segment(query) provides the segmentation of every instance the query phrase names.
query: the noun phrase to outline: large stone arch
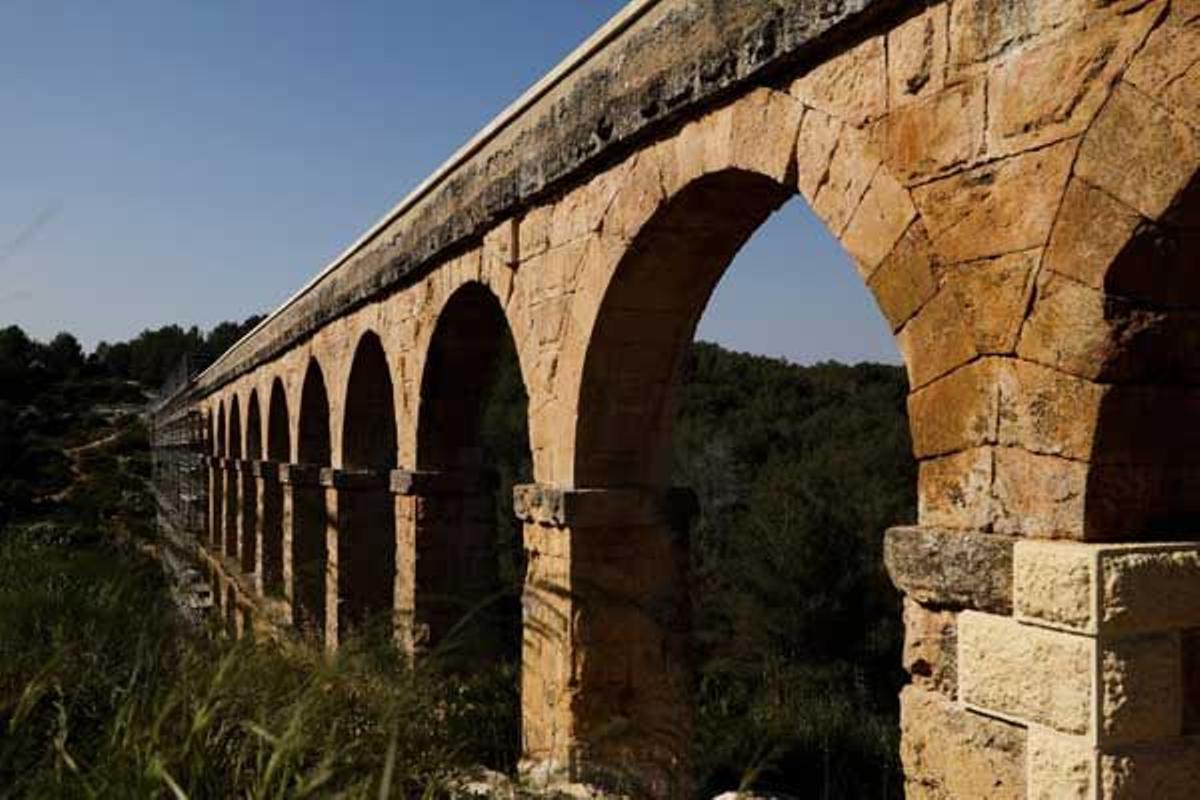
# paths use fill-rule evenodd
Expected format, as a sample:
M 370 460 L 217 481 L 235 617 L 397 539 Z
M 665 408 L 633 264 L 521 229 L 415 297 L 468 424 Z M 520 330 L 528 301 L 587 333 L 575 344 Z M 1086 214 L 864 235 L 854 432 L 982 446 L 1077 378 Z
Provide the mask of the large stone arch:
M 483 281 L 467 280 L 447 294 L 424 343 L 415 418 L 416 439 L 414 496 L 409 499 L 406 524 L 411 533 L 415 565 L 411 598 L 417 644 L 435 648 L 454 636 L 454 652 L 464 668 L 516 665 L 520 659 L 520 597 L 525 567 L 522 541 L 498 542 L 496 487 L 498 476 L 495 455 L 487 450 L 483 429 L 485 408 L 503 359 L 515 359 L 522 387 L 526 381 L 520 353 L 500 298 Z M 519 721 L 514 718 L 512 735 L 515 749 Z
M 337 597 L 339 638 L 367 623 L 385 621 L 388 636 L 393 628 L 394 594 L 396 567 L 396 531 L 395 508 L 390 491 L 390 472 L 397 467 L 398 448 L 395 393 L 388 358 L 380 337 L 369 329 L 361 334 L 356 343 L 343 395 L 340 445 L 341 480 L 331 483 L 330 493 L 336 504 L 337 558 L 336 589 L 327 589 Z
M 332 461 L 329 402 L 323 368 L 315 358 L 310 358 L 306 366 L 300 396 L 297 430 L 297 463 L 316 466 L 330 466 Z
M 276 375 L 271 383 L 268 413 L 266 459 L 274 463 L 285 464 L 292 461 L 291 430 L 287 391 L 282 379 Z
M 330 405 L 323 369 L 315 357 L 309 357 L 301 386 L 298 408 L 296 448 L 298 467 L 290 482 L 292 537 L 290 553 L 293 621 L 301 630 L 313 635 L 323 636 L 327 621 L 325 583 L 328 555 L 326 539 L 327 515 L 325 494 L 320 485 L 318 471 L 331 466 L 332 458 Z
M 398 467 L 397 428 L 395 396 L 388 358 L 380 338 L 374 331 L 366 331 L 360 337 L 355 348 L 345 392 L 343 411 L 341 446 L 341 465 L 348 470 L 390 470 Z
M 222 458 L 226 453 L 226 423 L 224 403 L 222 401 L 218 403 L 216 412 L 213 423 L 215 427 L 213 438 L 213 454 Z

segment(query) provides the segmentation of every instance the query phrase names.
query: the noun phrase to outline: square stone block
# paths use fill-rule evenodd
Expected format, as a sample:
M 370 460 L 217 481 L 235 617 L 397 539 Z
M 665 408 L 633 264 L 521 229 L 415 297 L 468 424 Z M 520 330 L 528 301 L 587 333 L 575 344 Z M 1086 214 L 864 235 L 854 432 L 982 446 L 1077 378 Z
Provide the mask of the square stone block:
M 1095 635 L 1116 636 L 1200 627 L 1200 543 L 1105 545 L 1068 542 L 1020 541 L 1014 547 L 1014 612 L 1019 619 Z
M 1183 728 L 1184 682 L 1180 638 L 1177 633 L 1151 634 L 1109 639 L 1022 623 L 1016 619 L 966 611 L 958 616 L 958 698 L 970 708 L 1025 724 L 1039 725 L 1060 733 L 1076 735 L 1103 746 L 1163 741 L 1180 736 Z
M 1014 619 L 965 610 L 958 617 L 958 661 L 959 699 L 967 705 L 989 714 L 1023 723 L 1036 723 L 1060 732 L 1081 735 L 1093 734 L 1093 712 L 1095 640 L 1088 637 L 1023 624 Z

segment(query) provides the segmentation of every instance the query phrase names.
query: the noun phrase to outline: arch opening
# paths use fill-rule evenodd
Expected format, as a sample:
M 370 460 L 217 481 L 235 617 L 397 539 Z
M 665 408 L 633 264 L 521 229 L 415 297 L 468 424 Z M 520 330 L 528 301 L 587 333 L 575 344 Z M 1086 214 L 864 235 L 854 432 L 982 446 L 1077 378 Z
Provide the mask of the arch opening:
M 240 522 L 243 514 L 240 497 L 242 460 L 243 456 L 241 419 L 238 396 L 234 395 L 230 401 L 228 436 L 228 451 L 230 460 L 233 464 L 227 482 L 225 520 L 225 556 L 237 559 L 238 553 Z
M 390 473 L 397 465 L 398 452 L 394 394 L 390 370 L 382 343 L 376 334 L 367 331 L 360 339 L 352 362 L 344 409 L 342 447 L 342 464 L 345 471 L 370 473 L 373 480 L 360 488 L 345 487 L 338 491 L 338 638 L 357 630 L 390 639 L 394 632 L 396 535 L 395 506 L 389 485 Z
M 263 516 L 262 562 L 263 591 L 270 596 L 282 596 L 285 591 L 284 573 L 283 492 L 282 486 L 276 478 L 264 481 L 262 502 Z M 280 378 L 276 377 L 272 383 L 268 405 L 266 458 L 277 468 L 291 462 L 290 425 L 285 388 Z
M 1092 540 L 1129 539 L 1152 541 L 1194 538 L 1200 523 L 1200 425 L 1200 361 L 1195 358 L 1200 327 L 1200 272 L 1195 267 L 1196 253 L 1200 251 L 1200 176 L 1195 175 L 1158 221 L 1141 220 L 1104 274 L 1105 320 L 1126 341 L 1114 343 L 1112 357 L 1103 365 L 1099 380 L 1112 383 L 1099 406 L 1084 501 L 1084 537 Z
M 613 708 L 629 718 L 632 739 L 602 744 L 593 757 L 608 765 L 639 765 L 642 775 L 663 775 L 674 758 L 691 755 L 689 775 L 680 779 L 705 796 L 741 788 L 750 762 L 762 767 L 753 788 L 793 792 L 820 780 L 832 797 L 903 793 L 898 753 L 902 626 L 898 600 L 881 563 L 885 528 L 916 520 L 916 478 L 905 408 L 908 380 L 898 365 L 821 363 L 806 367 L 693 341 L 715 291 L 745 245 L 778 213 L 791 219 L 798 208 L 820 226 L 794 190 L 763 175 L 731 168 L 700 178 L 665 202 L 638 233 L 611 277 L 589 338 L 578 399 L 574 477 L 578 489 L 636 490 L 667 498 L 680 496 L 674 485 L 689 487 L 698 502 L 690 519 L 669 514 L 663 522 L 573 539 L 572 562 L 605 565 L 575 579 L 589 582 L 582 599 L 597 629 L 621 631 L 592 644 L 579 680 L 593 697 L 577 723 L 588 739 L 613 725 Z M 627 669 L 633 652 L 663 652 L 660 671 Z M 859 281 L 840 244 L 824 232 L 847 274 Z M 616 689 L 605 676 L 617 671 L 634 676 Z
M 325 574 L 327 561 L 325 493 L 316 481 L 292 485 L 293 538 L 291 543 L 293 624 L 308 635 L 323 637 L 325 628 Z M 297 440 L 297 462 L 302 465 L 322 468 L 331 466 L 330 410 L 323 372 L 315 358 L 309 360 L 301 392 Z
M 528 425 L 528 399 L 513 335 L 498 300 L 485 286 L 473 282 L 459 289 L 444 306 L 432 336 L 422 376 L 417 437 L 417 469 L 445 474 L 451 493 L 416 499 L 421 508 L 412 518 L 423 520 L 416 526 L 415 627 L 423 644 L 437 651 L 452 668 L 473 677 L 474 685 L 501 699 L 505 713 L 496 715 L 495 747 L 481 756 L 492 768 L 512 770 L 520 756 L 521 722 L 522 595 L 527 564 L 522 531 L 512 509 L 512 486 L 533 480 Z

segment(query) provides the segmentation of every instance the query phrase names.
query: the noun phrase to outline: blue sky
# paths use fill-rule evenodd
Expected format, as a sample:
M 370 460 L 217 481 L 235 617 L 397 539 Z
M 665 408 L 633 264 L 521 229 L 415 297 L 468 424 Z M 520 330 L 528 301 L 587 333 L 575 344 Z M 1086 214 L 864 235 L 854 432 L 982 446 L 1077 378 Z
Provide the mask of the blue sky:
M 0 38 L 0 324 L 16 323 L 41 339 L 65 329 L 75 332 L 87 347 L 169 322 L 204 326 L 272 309 L 289 296 L 500 111 L 623 5 L 615 0 L 443 0 L 436 2 L 149 2 L 69 3 L 56 0 L 7 0 Z M 799 201 L 792 201 L 756 234 L 723 280 L 701 324 L 700 336 L 740 350 L 779 355 L 804 363 L 824 359 L 897 361 L 896 350 L 879 314 L 839 247 Z

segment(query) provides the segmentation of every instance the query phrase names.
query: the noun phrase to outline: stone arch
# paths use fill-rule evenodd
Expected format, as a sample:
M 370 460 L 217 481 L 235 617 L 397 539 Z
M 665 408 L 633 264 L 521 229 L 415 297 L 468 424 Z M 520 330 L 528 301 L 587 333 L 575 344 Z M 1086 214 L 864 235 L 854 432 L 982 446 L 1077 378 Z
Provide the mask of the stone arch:
M 391 470 L 397 466 L 397 427 L 393 384 L 387 357 L 379 335 L 367 330 L 360 338 L 355 351 L 346 390 L 343 421 L 342 450 L 342 465 L 347 470 L 366 469 Z
M 576 487 L 650 486 L 665 487 L 669 481 L 675 386 L 680 365 L 709 297 L 728 264 L 757 228 L 790 196 L 787 188 L 766 176 L 735 169 L 703 176 L 672 197 L 641 231 L 612 278 L 591 334 L 579 391 L 574 474 Z
M 439 311 L 428 342 L 425 346 L 416 422 L 417 433 L 416 466 L 422 470 L 457 470 L 476 466 L 480 456 L 476 449 L 478 439 L 479 395 L 457 389 L 484 384 L 482 377 L 488 375 L 505 336 L 512 337 L 511 330 L 498 299 L 485 284 L 469 281 L 449 295 Z
M 263 533 L 262 538 L 262 572 L 263 590 L 269 595 L 282 595 L 285 591 L 284 564 L 284 498 L 280 470 L 291 462 L 290 422 L 286 390 L 280 377 L 275 377 L 271 384 L 268 406 L 266 433 L 266 458 L 271 468 L 269 476 L 264 476 L 262 488 Z
M 391 472 L 397 465 L 397 430 L 393 384 L 387 356 L 379 336 L 370 330 L 361 334 L 355 349 L 344 395 L 340 462 L 348 480 L 337 488 L 337 558 L 338 630 L 340 638 L 352 630 L 384 621 L 387 634 L 391 636 L 394 604 L 396 540 L 395 506 L 389 489 Z
M 498 526 L 498 509 L 511 515 L 505 493 L 510 499 L 512 486 L 500 486 L 496 455 L 487 449 L 484 417 L 498 378 L 520 382 L 519 396 L 524 394 L 525 380 L 513 335 L 500 301 L 487 285 L 469 280 L 450 294 L 439 313 L 424 354 L 416 422 L 416 465 L 419 475 L 430 473 L 436 476 L 436 489 L 414 500 L 421 510 L 410 512 L 416 556 L 413 605 L 420 642 L 435 647 L 454 639 L 453 650 L 463 668 L 506 665 L 513 669 L 515 698 L 516 669 L 520 661 L 520 598 L 525 572 L 524 546 L 517 526 Z M 513 709 L 511 757 L 517 757 L 520 720 Z M 511 528 L 503 541 L 498 534 Z M 526 429 L 524 449 L 530 448 Z
M 557 685 L 571 674 L 571 735 L 555 730 L 556 720 L 525 732 L 531 758 L 550 758 L 570 735 L 591 743 L 605 739 L 615 717 L 629 721 L 629 738 L 613 737 L 589 750 L 592 769 L 637 773 L 652 794 L 687 794 L 677 783 L 688 746 L 690 694 L 687 521 L 691 509 L 669 485 L 675 400 L 683 359 L 711 293 L 740 248 L 778 207 L 798 193 L 843 246 L 894 332 L 913 387 L 927 385 L 979 356 L 973 329 L 953 286 L 936 279 L 936 255 L 911 193 L 883 161 L 865 131 L 785 92 L 763 88 L 681 129 L 626 163 L 623 183 L 601 216 L 595 245 L 582 258 L 555 394 L 567 406 L 558 410 L 565 450 L 558 454 L 553 472 L 571 488 L 560 504 L 530 503 L 529 518 L 571 530 L 571 571 L 565 577 L 548 571 L 536 603 L 576 623 L 567 630 L 550 624 L 535 651 L 550 652 L 560 647 L 588 653 L 582 672 L 540 658 L 534 684 Z M 548 539 L 535 548 L 540 553 L 552 554 L 556 544 Z M 661 653 L 651 665 L 632 654 Z
M 225 520 L 225 537 L 224 554 L 232 558 L 237 558 L 243 509 L 240 495 L 242 486 L 241 473 L 243 462 L 243 439 L 239 399 L 236 393 L 230 398 L 228 433 L 228 450 L 231 467 L 227 477 Z
M 224 457 L 227 452 L 226 425 L 226 416 L 224 402 L 220 401 L 218 405 L 215 421 L 216 428 L 215 433 L 214 440 L 215 456 Z
M 332 464 L 332 458 L 330 428 L 330 408 L 323 370 L 316 358 L 311 358 L 307 366 L 301 392 L 297 444 L 297 463 L 318 466 L 328 466 Z
M 268 415 L 266 456 L 269 461 L 279 464 L 285 464 L 291 461 L 291 450 L 290 417 L 288 407 L 287 393 L 281 378 L 275 377 L 271 385 Z
M 323 636 L 326 618 L 325 574 L 328 557 L 326 541 L 327 517 L 325 495 L 315 471 L 330 467 L 332 462 L 330 405 L 323 370 L 316 358 L 309 357 L 301 390 L 297 431 L 297 460 L 302 469 L 293 477 L 291 486 L 293 535 L 291 545 L 293 622 L 301 630 Z
M 257 389 L 253 389 L 250 393 L 247 405 L 246 426 L 246 459 L 252 461 L 262 461 L 263 440 L 261 415 Z
M 238 395 L 234 394 L 231 398 L 229 408 L 228 439 L 227 451 L 231 459 L 242 459 L 244 454 L 241 415 Z
M 1004 529 L 1036 536 L 1101 541 L 1174 539 L 1193 535 L 1200 520 L 1200 390 L 1200 274 L 1192 267 L 1200 238 L 1200 136 L 1196 134 L 1195 83 L 1174 58 L 1175 39 L 1190 22 L 1183 4 L 1172 4 L 1111 91 L 1079 142 L 1040 268 L 1007 384 L 1000 395 L 1008 419 L 1026 421 L 1019 464 L 996 463 L 1001 495 L 1019 516 Z M 1016 454 L 1000 452 L 1001 459 L 1015 460 Z

